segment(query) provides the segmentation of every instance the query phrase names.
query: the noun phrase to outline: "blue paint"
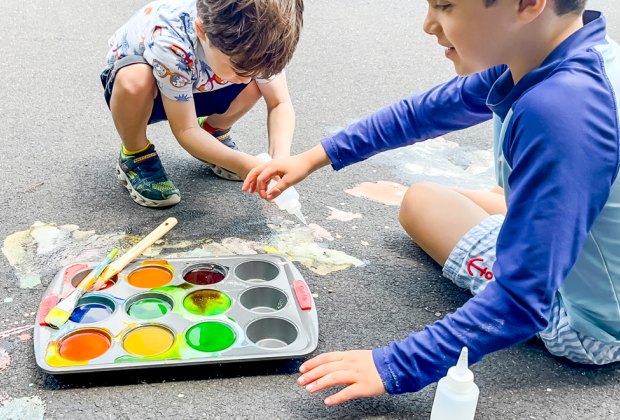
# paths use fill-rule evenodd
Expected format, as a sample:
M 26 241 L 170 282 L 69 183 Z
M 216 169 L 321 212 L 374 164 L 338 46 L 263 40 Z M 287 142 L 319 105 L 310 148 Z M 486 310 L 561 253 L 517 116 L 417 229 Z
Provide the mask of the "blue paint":
M 73 312 L 70 318 L 71 321 L 77 323 L 92 323 L 100 321 L 109 317 L 112 313 L 112 309 L 105 305 L 98 303 L 89 303 L 82 305 L 78 306 Z

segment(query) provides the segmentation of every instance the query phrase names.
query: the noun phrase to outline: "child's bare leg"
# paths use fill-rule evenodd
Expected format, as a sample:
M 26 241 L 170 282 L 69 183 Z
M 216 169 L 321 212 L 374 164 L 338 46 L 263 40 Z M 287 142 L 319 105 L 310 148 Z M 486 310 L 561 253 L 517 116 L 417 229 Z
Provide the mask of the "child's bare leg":
M 115 77 L 110 104 L 111 111 L 116 128 L 126 149 L 131 151 L 140 150 L 147 145 L 146 127 L 153 108 L 154 100 L 157 95 L 157 87 L 152 71 L 152 67 L 146 64 L 134 64 L 119 69 Z
M 461 238 L 472 228 L 492 214 L 501 214 L 501 208 L 505 214 L 504 198 L 502 193 L 458 189 L 431 183 L 421 183 L 410 186 L 403 199 L 400 212 L 400 223 L 413 240 L 438 263 L 443 266 L 453 249 Z
M 254 106 L 262 96 L 258 87 L 255 81 L 252 81 L 248 86 L 241 91 L 238 96 L 234 99 L 225 113 L 221 114 L 214 114 L 207 117 L 207 122 L 211 127 L 223 129 L 228 129 Z
M 470 189 L 454 188 L 455 191 L 460 193 L 467 197 L 491 215 L 499 214 L 505 216 L 507 209 L 504 195 L 504 191 L 500 186 L 496 186 L 489 191 L 472 190 Z

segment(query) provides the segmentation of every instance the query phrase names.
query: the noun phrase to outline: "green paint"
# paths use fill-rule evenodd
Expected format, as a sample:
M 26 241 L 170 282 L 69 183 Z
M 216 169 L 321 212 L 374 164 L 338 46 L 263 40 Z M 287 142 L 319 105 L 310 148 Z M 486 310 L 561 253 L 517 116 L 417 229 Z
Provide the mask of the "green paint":
M 225 294 L 217 290 L 205 289 L 193 292 L 186 296 L 183 302 L 183 305 L 187 311 L 193 314 L 205 316 L 217 315 L 226 311 L 231 305 L 231 299 Z
M 145 298 L 132 303 L 127 312 L 130 316 L 137 319 L 147 320 L 161 317 L 167 314 L 172 308 L 170 304 L 165 300 L 154 298 Z
M 20 288 L 25 289 L 31 289 L 41 284 L 41 279 L 39 275 L 34 273 L 18 273 L 18 277 L 20 282 Z
M 203 352 L 215 352 L 223 350 L 232 346 L 235 340 L 236 336 L 233 330 L 228 326 L 222 323 L 216 322 L 205 322 L 192 326 L 185 335 L 185 338 L 190 347 Z
M 187 283 L 182 283 L 184 284 L 176 285 L 164 286 L 156 288 L 150 289 L 153 291 L 157 291 L 166 293 L 171 295 L 176 298 L 185 293 L 185 291 L 194 287 L 194 285 Z

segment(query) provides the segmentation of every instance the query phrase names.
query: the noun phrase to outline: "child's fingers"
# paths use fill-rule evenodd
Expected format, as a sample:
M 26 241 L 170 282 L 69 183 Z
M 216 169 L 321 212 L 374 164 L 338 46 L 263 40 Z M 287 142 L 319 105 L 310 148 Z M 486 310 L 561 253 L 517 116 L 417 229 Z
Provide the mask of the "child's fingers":
M 329 406 L 332 406 L 340 404 L 349 400 L 366 396 L 363 391 L 362 386 L 357 383 L 353 383 L 336 393 L 328 397 L 324 401 L 324 403 Z
M 283 191 L 290 187 L 290 184 L 283 178 L 282 178 L 272 188 L 268 190 L 266 198 L 269 202 L 270 201 L 274 199 L 280 195 Z
M 328 353 L 323 353 L 305 362 L 301 365 L 299 369 L 302 374 L 307 372 L 322 364 L 342 360 L 343 356 L 343 352 L 330 352 Z
M 343 370 L 343 367 L 339 360 L 332 362 L 327 362 L 322 364 L 307 372 L 298 378 L 297 383 L 303 386 L 309 384 L 330 373 L 339 370 Z
M 306 391 L 311 393 L 315 393 L 331 387 L 343 385 L 349 385 L 357 382 L 357 380 L 355 372 L 344 370 L 337 370 L 319 378 L 305 387 Z
M 253 193 L 256 185 L 256 178 L 259 172 L 258 168 L 253 168 L 248 174 L 245 179 L 242 186 L 242 191 L 246 192 Z

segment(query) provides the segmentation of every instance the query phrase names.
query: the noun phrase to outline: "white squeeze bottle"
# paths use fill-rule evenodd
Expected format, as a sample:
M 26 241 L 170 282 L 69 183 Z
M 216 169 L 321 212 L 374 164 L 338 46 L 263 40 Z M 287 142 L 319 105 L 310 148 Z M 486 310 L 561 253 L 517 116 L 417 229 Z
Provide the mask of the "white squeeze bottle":
M 474 419 L 479 394 L 479 390 L 477 386 L 474 382 L 474 376 L 472 371 L 468 367 L 468 351 L 467 347 L 463 347 L 456 366 L 449 368 L 447 375 L 440 380 L 437 386 L 430 419 L 433 420 L 470 420 Z
M 277 197 L 273 200 L 281 210 L 286 210 L 290 214 L 295 215 L 303 224 L 307 224 L 307 223 L 301 211 L 301 205 L 299 199 L 299 194 L 293 186 L 290 186 Z M 267 162 L 271 160 L 271 156 L 265 152 L 256 156 Z M 278 183 L 273 180 L 269 182 L 268 191 Z

